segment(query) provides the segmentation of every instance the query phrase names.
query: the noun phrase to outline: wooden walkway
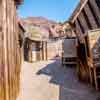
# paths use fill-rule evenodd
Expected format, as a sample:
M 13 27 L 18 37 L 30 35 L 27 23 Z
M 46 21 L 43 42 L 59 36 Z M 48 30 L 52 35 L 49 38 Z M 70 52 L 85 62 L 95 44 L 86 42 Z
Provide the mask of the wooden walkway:
M 19 97 L 18 96 L 17 100 L 100 100 L 100 99 L 97 99 L 100 97 L 100 93 L 98 93 L 92 88 L 91 87 L 79 82 L 77 79 L 76 73 L 75 72 L 75 68 L 70 67 L 64 68 L 61 66 L 59 61 L 43 61 L 45 62 L 33 63 L 33 64 L 25 62 L 24 63 L 22 67 L 21 78 L 21 83 L 20 87 L 21 89 Z

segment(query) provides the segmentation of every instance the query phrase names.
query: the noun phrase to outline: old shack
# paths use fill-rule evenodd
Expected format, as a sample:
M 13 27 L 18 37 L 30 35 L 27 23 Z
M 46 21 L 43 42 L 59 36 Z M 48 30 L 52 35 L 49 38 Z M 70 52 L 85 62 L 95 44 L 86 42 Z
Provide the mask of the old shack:
M 19 42 L 19 38 L 18 25 L 16 9 L 18 6 L 18 5 L 22 3 L 22 0 L 0 0 L 0 100 L 16 100 L 17 94 L 18 96 L 19 87 L 19 83 L 20 77 L 19 79 L 20 73 L 21 61 L 20 57 L 21 59 L 21 48 Z
M 92 49 L 90 48 L 90 44 L 92 44 L 93 39 L 92 41 L 88 40 L 91 38 L 89 38 L 90 34 L 92 34 L 91 30 L 92 31 L 100 29 L 100 0 L 81 0 L 79 4 L 76 9 L 72 15 L 70 19 L 70 24 L 71 24 L 73 29 L 77 36 L 78 40 L 78 47 L 77 45 L 78 56 L 79 60 L 78 58 L 79 66 L 81 66 L 78 70 L 80 79 L 83 80 L 93 79 L 94 78 L 96 88 L 97 90 L 97 81 L 96 74 L 97 76 L 96 71 L 97 71 L 96 66 L 94 66 L 93 56 L 91 56 L 91 54 L 93 55 Z M 94 77 L 91 78 L 91 66 L 90 63 L 89 65 L 90 61 L 93 66 L 93 68 L 92 72 L 95 72 L 93 73 L 92 74 Z M 100 64 L 98 62 L 100 61 L 100 57 L 98 56 L 99 61 L 95 63 L 99 64 L 97 65 L 100 66 Z M 99 42 L 97 46 L 99 49 L 99 44 L 100 44 Z M 98 35 L 95 33 L 94 31 L 94 35 Z M 96 42 L 97 42 L 96 38 L 95 41 Z M 98 54 L 100 53 L 99 51 Z M 96 55 L 95 53 L 94 55 Z M 92 59 L 92 63 L 91 61 Z M 88 34 L 89 32 L 89 35 Z
M 24 47 L 24 57 L 25 61 L 34 62 L 41 61 L 42 60 L 46 60 L 47 58 L 47 42 L 45 41 L 38 40 L 27 38 L 25 38 Z
M 24 27 L 26 28 L 26 30 L 25 34 L 24 49 L 24 57 L 25 61 L 34 62 L 42 60 L 46 60 L 47 58 L 47 44 L 48 34 L 45 35 L 43 30 L 43 32 L 41 31 L 40 30 L 38 27 L 28 25 Z

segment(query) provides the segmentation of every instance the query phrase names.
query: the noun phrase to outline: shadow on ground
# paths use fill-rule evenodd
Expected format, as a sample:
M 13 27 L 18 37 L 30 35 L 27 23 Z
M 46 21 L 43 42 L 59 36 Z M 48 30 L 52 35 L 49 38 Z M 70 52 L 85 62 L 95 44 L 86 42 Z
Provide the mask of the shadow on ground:
M 100 100 L 99 98 L 100 94 L 100 93 L 96 92 L 93 88 L 86 84 L 84 84 L 78 81 L 76 72 L 75 67 L 62 67 L 60 61 L 61 60 L 55 60 L 53 63 L 49 64 L 42 69 L 37 72 L 37 75 L 41 75 L 42 74 L 50 76 L 51 78 L 49 82 L 52 84 L 59 85 L 59 100 Z

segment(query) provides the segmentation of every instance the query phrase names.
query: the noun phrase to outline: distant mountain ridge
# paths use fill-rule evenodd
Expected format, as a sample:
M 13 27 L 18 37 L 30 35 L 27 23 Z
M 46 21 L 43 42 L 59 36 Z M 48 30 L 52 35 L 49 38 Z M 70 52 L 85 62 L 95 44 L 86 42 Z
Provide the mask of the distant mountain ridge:
M 28 17 L 23 19 L 24 23 L 35 25 L 47 26 L 50 25 L 56 25 L 58 23 L 52 20 L 50 20 L 44 17 Z
M 58 24 L 56 21 L 50 20 L 46 18 L 42 17 L 26 17 L 28 18 L 24 18 L 22 19 L 23 25 L 27 26 L 25 27 L 33 26 L 31 27 L 36 27 L 37 28 L 38 27 L 40 32 L 45 33 L 47 33 L 49 37 L 49 38 L 58 37 L 59 37 L 59 35 L 56 31 L 54 27 L 55 26 L 59 25 Z

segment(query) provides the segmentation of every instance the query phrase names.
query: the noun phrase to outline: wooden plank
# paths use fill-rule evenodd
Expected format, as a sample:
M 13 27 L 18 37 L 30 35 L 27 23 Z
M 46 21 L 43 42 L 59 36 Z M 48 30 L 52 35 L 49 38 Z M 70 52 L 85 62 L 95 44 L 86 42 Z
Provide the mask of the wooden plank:
M 16 8 L 14 0 L 0 0 L 0 12 L 1 10 L 0 19 L 0 100 L 16 100 L 16 98 L 18 94 L 19 88 L 18 89 L 19 85 L 20 70 L 21 62 L 21 49 L 18 43 L 18 22 L 15 20 L 17 19 Z
M 95 60 L 94 61 L 95 53 L 97 57 L 97 53 L 100 54 L 99 46 L 100 42 L 99 44 L 100 40 L 100 29 L 96 29 L 98 30 L 93 30 L 88 32 L 89 41 L 90 49 L 90 55 L 91 53 L 90 59 L 93 66 L 91 67 L 90 65 L 88 66 L 92 68 L 93 72 L 93 74 L 90 69 L 90 73 L 93 75 L 90 75 L 91 82 L 92 83 L 90 84 L 95 83 L 95 87 L 97 91 L 98 89 L 98 84 L 99 86 L 97 78 L 98 77 L 97 72 L 97 70 L 96 70 L 100 65 L 99 61 Z M 99 55 L 98 58 L 100 58 Z M 98 71 L 99 71 L 99 70 L 98 69 Z
M 3 0 L 0 0 L 0 100 L 4 100 L 4 73 L 2 72 L 4 72 L 3 59 L 3 33 L 2 28 L 3 28 L 2 24 L 2 20 L 3 16 L 2 18 L 3 14 L 2 1 Z

